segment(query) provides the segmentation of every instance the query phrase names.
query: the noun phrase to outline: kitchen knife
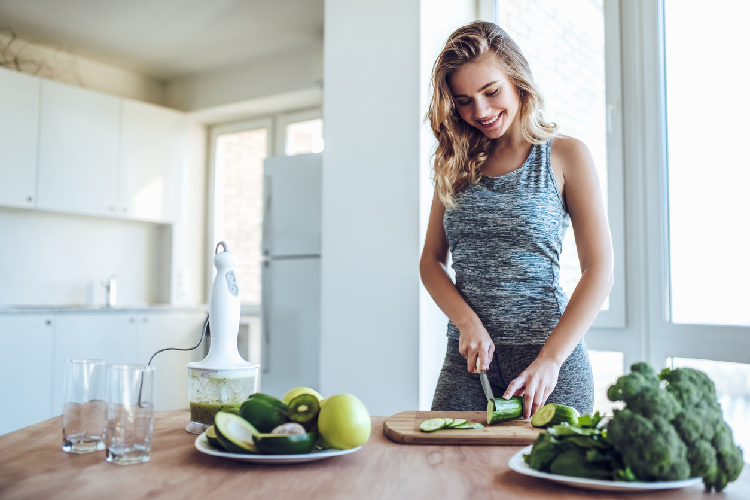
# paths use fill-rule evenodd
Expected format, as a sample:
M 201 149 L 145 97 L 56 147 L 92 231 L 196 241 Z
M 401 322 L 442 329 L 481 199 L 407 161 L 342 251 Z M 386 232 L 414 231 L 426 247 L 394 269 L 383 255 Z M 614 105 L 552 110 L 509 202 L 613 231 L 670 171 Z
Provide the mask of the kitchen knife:
M 480 381 L 484 391 L 486 397 L 488 401 L 495 399 L 485 370 L 480 370 L 480 361 L 477 357 L 477 370 L 480 375 Z

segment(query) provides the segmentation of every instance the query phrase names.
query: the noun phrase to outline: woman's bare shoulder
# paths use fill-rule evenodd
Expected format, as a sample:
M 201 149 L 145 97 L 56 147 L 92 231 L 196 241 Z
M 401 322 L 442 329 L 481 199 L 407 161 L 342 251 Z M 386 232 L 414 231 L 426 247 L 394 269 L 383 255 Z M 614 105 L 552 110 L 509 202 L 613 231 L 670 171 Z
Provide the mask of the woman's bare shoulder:
M 587 169 L 587 167 L 593 167 L 593 161 L 591 153 L 585 143 L 578 139 L 567 136 L 558 136 L 552 140 L 550 153 L 554 161 L 563 166 L 564 173 L 570 173 L 571 169 Z

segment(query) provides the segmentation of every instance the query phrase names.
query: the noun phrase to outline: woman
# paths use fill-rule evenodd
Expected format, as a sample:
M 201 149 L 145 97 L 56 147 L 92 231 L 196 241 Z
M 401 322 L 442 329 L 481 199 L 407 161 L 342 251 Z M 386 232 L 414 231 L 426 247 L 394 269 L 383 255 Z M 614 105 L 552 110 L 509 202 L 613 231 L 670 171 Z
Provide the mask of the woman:
M 593 409 L 593 375 L 583 338 L 613 285 L 613 250 L 597 173 L 588 148 L 578 140 L 560 135 L 555 124 L 543 120 L 543 97 L 534 82 L 529 66 L 516 43 L 496 24 L 477 21 L 453 32 L 434 65 L 432 79 L 433 93 L 427 117 L 438 143 L 434 158 L 435 193 L 419 270 L 425 287 L 449 319 L 447 352 L 433 401 L 432 410 L 484 410 L 487 402 L 477 376 L 477 364 L 487 372 L 494 394 L 507 399 L 516 394 L 524 397 L 524 418 L 528 418 L 547 401 L 573 406 L 583 414 Z M 559 285 L 559 258 L 565 231 L 572 221 L 583 275 L 569 301 Z M 452 255 L 457 282 L 452 282 L 446 268 L 449 249 Z

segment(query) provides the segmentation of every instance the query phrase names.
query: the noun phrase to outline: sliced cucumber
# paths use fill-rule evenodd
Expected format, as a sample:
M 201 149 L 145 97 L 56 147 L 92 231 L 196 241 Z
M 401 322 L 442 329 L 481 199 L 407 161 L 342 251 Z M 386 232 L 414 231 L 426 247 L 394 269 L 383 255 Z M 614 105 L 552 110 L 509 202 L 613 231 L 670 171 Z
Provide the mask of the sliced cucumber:
M 445 422 L 444 427 L 451 427 L 453 423 L 456 420 L 449 418 L 444 418 Z
M 481 429 L 485 426 L 479 423 L 468 423 L 468 422 L 451 428 L 452 429 L 460 430 L 465 429 Z
M 445 425 L 446 419 L 440 418 L 435 418 L 433 419 L 429 419 L 422 422 L 419 426 L 421 431 L 428 432 L 433 432 L 442 428 L 446 426 Z
M 450 425 L 449 427 L 452 428 L 454 428 L 467 423 L 467 420 L 465 419 L 453 419 L 453 421 Z
M 215 426 L 211 425 L 213 426 L 208 427 L 205 432 L 207 441 L 211 446 L 220 450 L 224 450 L 220 443 L 217 437 L 217 432 L 216 434 Z
M 216 414 L 214 427 L 216 431 L 216 436 L 220 444 L 226 451 L 234 453 L 257 453 L 258 449 L 253 442 L 255 436 L 259 434 L 257 430 L 251 424 L 241 417 L 235 414 L 220 411 Z
M 499 399 L 488 400 L 487 411 L 487 424 L 489 425 L 518 418 L 523 414 L 523 399 L 517 396 L 512 396 L 509 400 Z
M 254 437 L 254 441 L 259 450 L 265 454 L 282 455 L 303 454 L 310 453 L 315 447 L 318 438 L 317 434 L 310 433 L 304 434 L 289 435 L 273 434 L 259 434 Z
M 540 408 L 531 418 L 531 423 L 533 427 L 542 428 L 546 428 L 550 426 L 566 423 L 575 427 L 578 423 L 579 413 L 575 408 L 561 404 L 549 403 Z

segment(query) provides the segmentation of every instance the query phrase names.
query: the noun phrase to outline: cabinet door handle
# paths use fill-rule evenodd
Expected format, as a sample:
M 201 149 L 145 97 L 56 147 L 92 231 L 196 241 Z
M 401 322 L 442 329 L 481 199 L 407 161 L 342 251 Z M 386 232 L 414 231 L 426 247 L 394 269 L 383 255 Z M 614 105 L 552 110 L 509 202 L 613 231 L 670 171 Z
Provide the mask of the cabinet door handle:
M 32 202 L 33 200 L 33 196 L 28 196 L 27 199 L 28 202 Z
M 52 321 L 48 319 L 48 320 L 45 321 L 45 325 L 49 326 L 50 325 L 52 324 Z

